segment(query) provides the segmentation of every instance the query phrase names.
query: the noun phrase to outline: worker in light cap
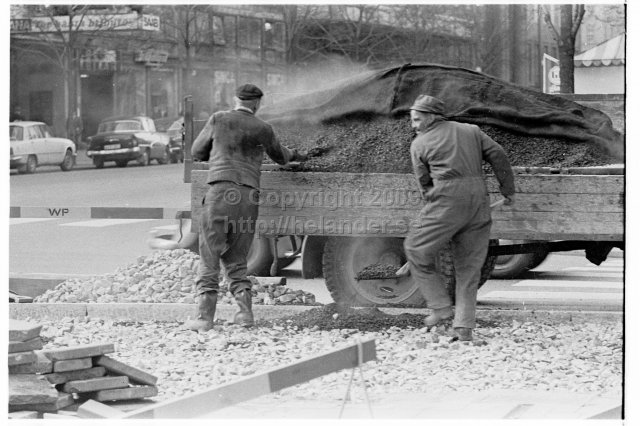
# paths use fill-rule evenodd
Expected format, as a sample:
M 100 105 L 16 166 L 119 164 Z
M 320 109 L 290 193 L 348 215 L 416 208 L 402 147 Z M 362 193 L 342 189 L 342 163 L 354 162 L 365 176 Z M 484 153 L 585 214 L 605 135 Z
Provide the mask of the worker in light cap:
M 430 327 L 452 317 L 454 330 L 457 338 L 464 341 L 472 340 L 472 331 L 475 326 L 475 307 L 482 266 L 486 259 L 490 235 L 491 219 L 489 200 L 482 167 L 483 159 L 491 165 L 500 185 L 500 190 L 505 199 L 505 206 L 514 203 L 514 178 L 510 163 L 502 147 L 474 125 L 448 121 L 445 117 L 445 105 L 440 99 L 421 94 L 410 108 L 411 126 L 418 133 L 411 145 L 410 151 L 414 173 L 426 204 L 420 213 L 417 226 L 413 228 L 404 243 L 410 273 L 416 281 L 432 313 L 425 318 L 425 326 Z M 442 277 L 436 269 L 436 256 L 452 240 L 456 283 L 455 296 L 455 314 Z
M 220 111 L 213 114 L 193 143 L 192 154 L 194 161 L 209 161 L 208 180 L 209 188 L 202 202 L 203 210 L 199 225 L 199 242 L 200 260 L 196 282 L 197 318 L 185 324 L 189 329 L 206 331 L 212 328 L 216 307 L 219 284 L 220 264 L 222 263 L 229 282 L 229 289 L 240 308 L 233 319 L 235 323 L 245 326 L 251 326 L 253 321 L 251 283 L 247 278 L 247 256 L 254 237 L 259 201 L 260 170 L 265 152 L 272 160 L 282 165 L 292 161 L 306 161 L 307 155 L 280 145 L 271 126 L 255 116 L 264 93 L 254 84 L 243 84 L 236 89 L 235 108 L 230 111 Z

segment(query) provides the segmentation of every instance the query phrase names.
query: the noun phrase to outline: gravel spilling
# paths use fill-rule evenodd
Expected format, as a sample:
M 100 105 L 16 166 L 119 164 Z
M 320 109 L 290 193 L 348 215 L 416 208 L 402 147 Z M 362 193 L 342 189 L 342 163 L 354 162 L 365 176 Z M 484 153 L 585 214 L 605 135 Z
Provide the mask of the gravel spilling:
M 469 392 L 502 389 L 577 392 L 618 397 L 622 391 L 622 323 L 614 320 L 570 321 L 543 320 L 532 322 L 499 319 L 479 321 L 473 342 L 451 342 L 451 329 L 447 326 L 421 328 L 422 315 L 388 315 L 374 309 L 356 310 L 340 310 L 334 304 L 271 322 L 262 321 L 250 329 L 219 323 L 209 332 L 197 333 L 183 329 L 180 323 L 108 321 L 87 318 L 45 322 L 41 334 L 45 342 L 45 349 L 91 343 L 97 341 L 114 341 L 116 348 L 114 358 L 159 376 L 159 401 L 184 395 L 259 372 L 282 366 L 341 347 L 358 339 L 376 338 L 377 361 L 366 363 L 363 368 L 369 396 L 383 396 L 389 393 L 419 392 L 433 394 L 452 391 Z M 343 370 L 279 392 L 273 398 L 338 400 L 343 398 L 351 372 Z M 360 386 L 354 386 L 351 397 L 361 402 L 365 398 Z
M 157 251 L 149 255 L 138 258 L 137 262 L 117 269 L 114 273 L 97 276 L 87 279 L 69 279 L 34 299 L 35 303 L 194 303 L 195 285 L 199 256 L 191 251 L 183 249 Z M 316 305 L 315 296 L 311 293 L 300 290 L 293 290 L 282 285 L 273 284 L 261 285 L 255 277 L 248 277 L 252 281 L 253 303 L 271 305 L 282 304 L 295 304 Z M 218 303 L 227 304 L 236 304 L 226 282 L 221 281 Z

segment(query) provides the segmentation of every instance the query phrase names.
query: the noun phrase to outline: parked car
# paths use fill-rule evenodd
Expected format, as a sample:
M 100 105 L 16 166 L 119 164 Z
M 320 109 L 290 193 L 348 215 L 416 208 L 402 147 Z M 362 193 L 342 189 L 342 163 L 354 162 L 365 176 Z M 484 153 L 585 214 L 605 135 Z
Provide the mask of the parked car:
M 182 117 L 177 120 L 167 129 L 167 133 L 170 138 L 170 159 L 172 163 L 184 162 L 184 143 L 183 139 L 184 135 L 184 120 Z
M 169 161 L 170 149 L 170 138 L 166 133 L 158 132 L 152 119 L 144 116 L 136 116 L 132 117 L 116 117 L 103 120 L 99 125 L 96 135 L 88 137 L 89 147 L 86 152 L 97 168 L 103 168 L 106 161 L 114 161 L 118 167 L 126 167 L 129 161 L 135 161 L 140 165 L 145 166 L 154 160 L 159 164 L 165 164 Z
M 76 163 L 76 146 L 70 139 L 54 137 L 50 129 L 45 123 L 33 121 L 15 121 L 10 123 L 10 169 L 17 169 L 19 173 L 34 173 L 37 167 L 41 165 L 58 165 L 64 171 L 70 171 Z
M 183 125 L 184 121 L 183 117 L 177 118 L 179 119 L 163 118 L 154 120 L 157 130 L 166 133 L 170 138 L 170 162 L 173 163 L 184 162 L 184 148 L 183 141 L 184 127 Z

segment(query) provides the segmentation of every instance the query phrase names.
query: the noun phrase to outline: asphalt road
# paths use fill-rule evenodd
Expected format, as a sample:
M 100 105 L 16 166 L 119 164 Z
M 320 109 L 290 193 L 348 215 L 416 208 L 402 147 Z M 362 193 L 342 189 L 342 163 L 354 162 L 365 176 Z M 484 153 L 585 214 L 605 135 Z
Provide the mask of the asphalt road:
M 111 273 L 118 268 L 134 262 L 139 256 L 151 254 L 147 239 L 151 230 L 168 228 L 175 225 L 175 220 L 159 220 L 137 219 L 128 220 L 65 218 L 18 218 L 9 220 L 9 273 L 14 274 L 41 273 L 67 275 L 91 275 Z M 140 166 L 121 168 L 107 166 L 99 171 L 86 162 L 76 169 L 65 173 L 54 167 L 38 169 L 34 175 L 10 175 L 10 206 L 48 206 L 60 208 L 67 206 L 103 206 L 185 208 L 189 203 L 189 185 L 182 183 L 183 166 L 179 164 Z M 528 276 L 518 280 L 491 280 L 479 291 L 479 305 L 487 307 L 574 307 L 585 310 L 609 310 L 618 311 L 622 309 L 622 259 L 620 251 L 615 251 L 612 257 L 599 267 L 592 265 L 579 253 L 557 254 L 551 256 Z M 295 263 L 284 272 L 290 287 L 312 291 L 320 303 L 330 303 L 331 299 L 321 279 L 305 280 L 300 278 L 299 263 Z

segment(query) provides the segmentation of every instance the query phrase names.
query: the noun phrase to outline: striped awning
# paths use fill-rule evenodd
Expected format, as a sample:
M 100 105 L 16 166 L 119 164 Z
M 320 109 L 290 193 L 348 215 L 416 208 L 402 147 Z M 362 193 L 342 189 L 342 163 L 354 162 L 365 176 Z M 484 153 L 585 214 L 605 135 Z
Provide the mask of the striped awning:
M 575 56 L 574 57 L 574 67 L 595 67 L 621 65 L 625 65 L 625 34 L 621 34 Z

